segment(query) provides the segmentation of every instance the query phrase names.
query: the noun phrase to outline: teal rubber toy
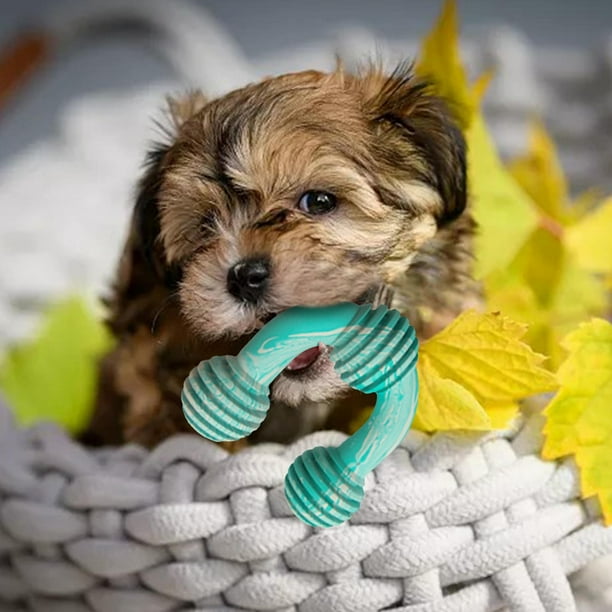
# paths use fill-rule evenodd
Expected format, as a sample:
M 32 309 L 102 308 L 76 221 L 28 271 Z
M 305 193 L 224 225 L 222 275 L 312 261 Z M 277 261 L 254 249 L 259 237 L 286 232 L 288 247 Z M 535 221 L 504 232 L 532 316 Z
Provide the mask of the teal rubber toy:
M 351 436 L 338 447 L 319 447 L 306 451 L 291 464 L 285 480 L 285 494 L 291 508 L 302 521 L 314 527 L 331 527 L 347 521 L 359 507 L 363 498 L 365 477 L 405 438 L 413 420 L 418 396 L 418 381 L 416 367 L 418 344 L 414 330 L 399 312 L 382 305 L 373 310 L 369 305 L 342 304 L 326 307 L 295 307 L 279 314 L 256 334 L 236 356 L 217 356 L 203 362 L 193 369 L 183 386 L 182 403 L 185 417 L 196 432 L 213 441 L 233 441 L 248 436 L 261 425 L 269 407 L 269 385 L 299 353 L 322 343 L 331 347 L 330 358 L 343 381 L 354 389 L 377 396 L 375 407 L 369 419 Z

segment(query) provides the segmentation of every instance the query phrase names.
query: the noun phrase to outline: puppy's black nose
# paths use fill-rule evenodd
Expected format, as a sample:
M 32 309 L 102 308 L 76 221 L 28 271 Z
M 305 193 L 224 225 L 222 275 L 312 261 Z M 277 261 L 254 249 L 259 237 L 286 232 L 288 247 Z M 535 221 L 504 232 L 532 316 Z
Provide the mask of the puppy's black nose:
M 266 288 L 270 272 L 270 266 L 268 260 L 263 258 L 254 258 L 241 261 L 236 264 L 229 270 L 227 278 L 227 285 L 229 293 L 236 298 L 245 302 L 252 303 L 256 303 L 262 296 Z

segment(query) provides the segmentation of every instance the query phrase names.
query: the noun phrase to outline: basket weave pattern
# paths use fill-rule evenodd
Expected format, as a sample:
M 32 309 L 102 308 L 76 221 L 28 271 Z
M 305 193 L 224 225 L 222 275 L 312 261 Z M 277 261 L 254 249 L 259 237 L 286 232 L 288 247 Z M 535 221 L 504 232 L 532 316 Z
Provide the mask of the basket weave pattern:
M 612 529 L 606 529 L 584 503 L 577 500 L 578 476 L 571 462 L 551 463 L 538 459 L 540 417 L 529 418 L 514 433 L 478 435 L 425 435 L 413 432 L 367 481 L 365 502 L 350 523 L 330 530 L 313 530 L 293 517 L 282 493 L 282 481 L 291 461 L 307 447 L 339 443 L 345 436 L 331 432 L 315 433 L 290 446 L 262 445 L 231 455 L 203 439 L 187 435 L 171 438 L 150 453 L 136 446 L 98 451 L 86 450 L 54 426 L 40 425 L 23 431 L 15 427 L 7 410 L 0 408 L 0 611 L 33 610 L 39 612 L 162 612 L 178 610 L 270 610 L 322 612 L 392 609 L 407 612 L 514 609 L 532 612 L 575 610 L 567 575 L 601 555 L 612 552 Z

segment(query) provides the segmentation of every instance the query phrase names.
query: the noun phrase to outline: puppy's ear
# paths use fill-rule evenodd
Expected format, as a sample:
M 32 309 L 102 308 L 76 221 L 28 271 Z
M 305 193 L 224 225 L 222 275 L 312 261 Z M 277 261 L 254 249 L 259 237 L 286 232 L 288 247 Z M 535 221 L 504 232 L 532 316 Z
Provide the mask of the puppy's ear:
M 157 144 L 148 152 L 145 167 L 145 173 L 140 182 L 133 215 L 132 232 L 133 246 L 139 250 L 142 257 L 158 280 L 172 288 L 177 282 L 177 271 L 168 267 L 159 243 L 160 227 L 158 197 L 162 182 L 165 163 L 169 150 L 185 122 L 195 115 L 206 104 L 207 100 L 201 91 L 195 91 L 185 96 L 175 98 L 167 97 L 167 114 L 170 125 L 160 126 L 166 142 Z
M 167 99 L 167 113 L 170 125 L 159 126 L 163 133 L 164 142 L 157 144 L 148 152 L 145 165 L 145 171 L 139 183 L 128 238 L 124 248 L 114 289 L 114 298 L 110 302 L 112 309 L 112 319 L 117 319 L 131 313 L 130 319 L 142 319 L 148 302 L 153 303 L 161 295 L 174 289 L 180 279 L 180 269 L 167 263 L 159 238 L 160 234 L 160 222 L 158 201 L 168 155 L 183 124 L 203 107 L 206 102 L 202 92 L 194 92 L 185 97 Z
M 371 67 L 359 78 L 366 113 L 377 131 L 387 165 L 395 167 L 395 178 L 401 180 L 402 163 L 410 175 L 425 183 L 432 185 L 440 196 L 441 204 L 435 212 L 438 224 L 443 225 L 457 218 L 465 209 L 467 200 L 466 145 L 462 132 L 456 123 L 447 104 L 441 99 L 433 94 L 429 86 L 414 76 L 412 65 L 402 63 L 389 75 L 385 75 L 379 68 Z
M 132 219 L 132 223 L 128 247 L 132 250 L 133 265 L 145 265 L 152 278 L 167 285 L 173 280 L 169 277 L 169 272 L 159 240 L 160 228 L 158 197 L 163 177 L 164 161 L 170 146 L 161 144 L 148 151 L 145 173 L 139 183 Z
M 187 95 L 178 97 L 167 97 L 167 111 L 171 122 L 171 126 L 176 134 L 187 120 L 191 118 L 205 106 L 208 102 L 208 98 L 199 90 L 194 90 Z

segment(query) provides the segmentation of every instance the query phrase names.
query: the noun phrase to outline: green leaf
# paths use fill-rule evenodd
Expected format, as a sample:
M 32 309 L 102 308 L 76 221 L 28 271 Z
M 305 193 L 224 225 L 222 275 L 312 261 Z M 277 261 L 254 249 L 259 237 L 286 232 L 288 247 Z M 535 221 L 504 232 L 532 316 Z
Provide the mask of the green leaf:
M 42 419 L 55 421 L 72 432 L 77 432 L 86 424 L 92 409 L 98 373 L 97 364 L 99 357 L 111 347 L 111 340 L 109 334 L 101 321 L 81 299 L 74 297 L 55 305 L 46 313 L 39 335 L 31 341 L 10 349 L 0 364 L 0 389 L 14 409 L 17 420 L 26 425 Z

